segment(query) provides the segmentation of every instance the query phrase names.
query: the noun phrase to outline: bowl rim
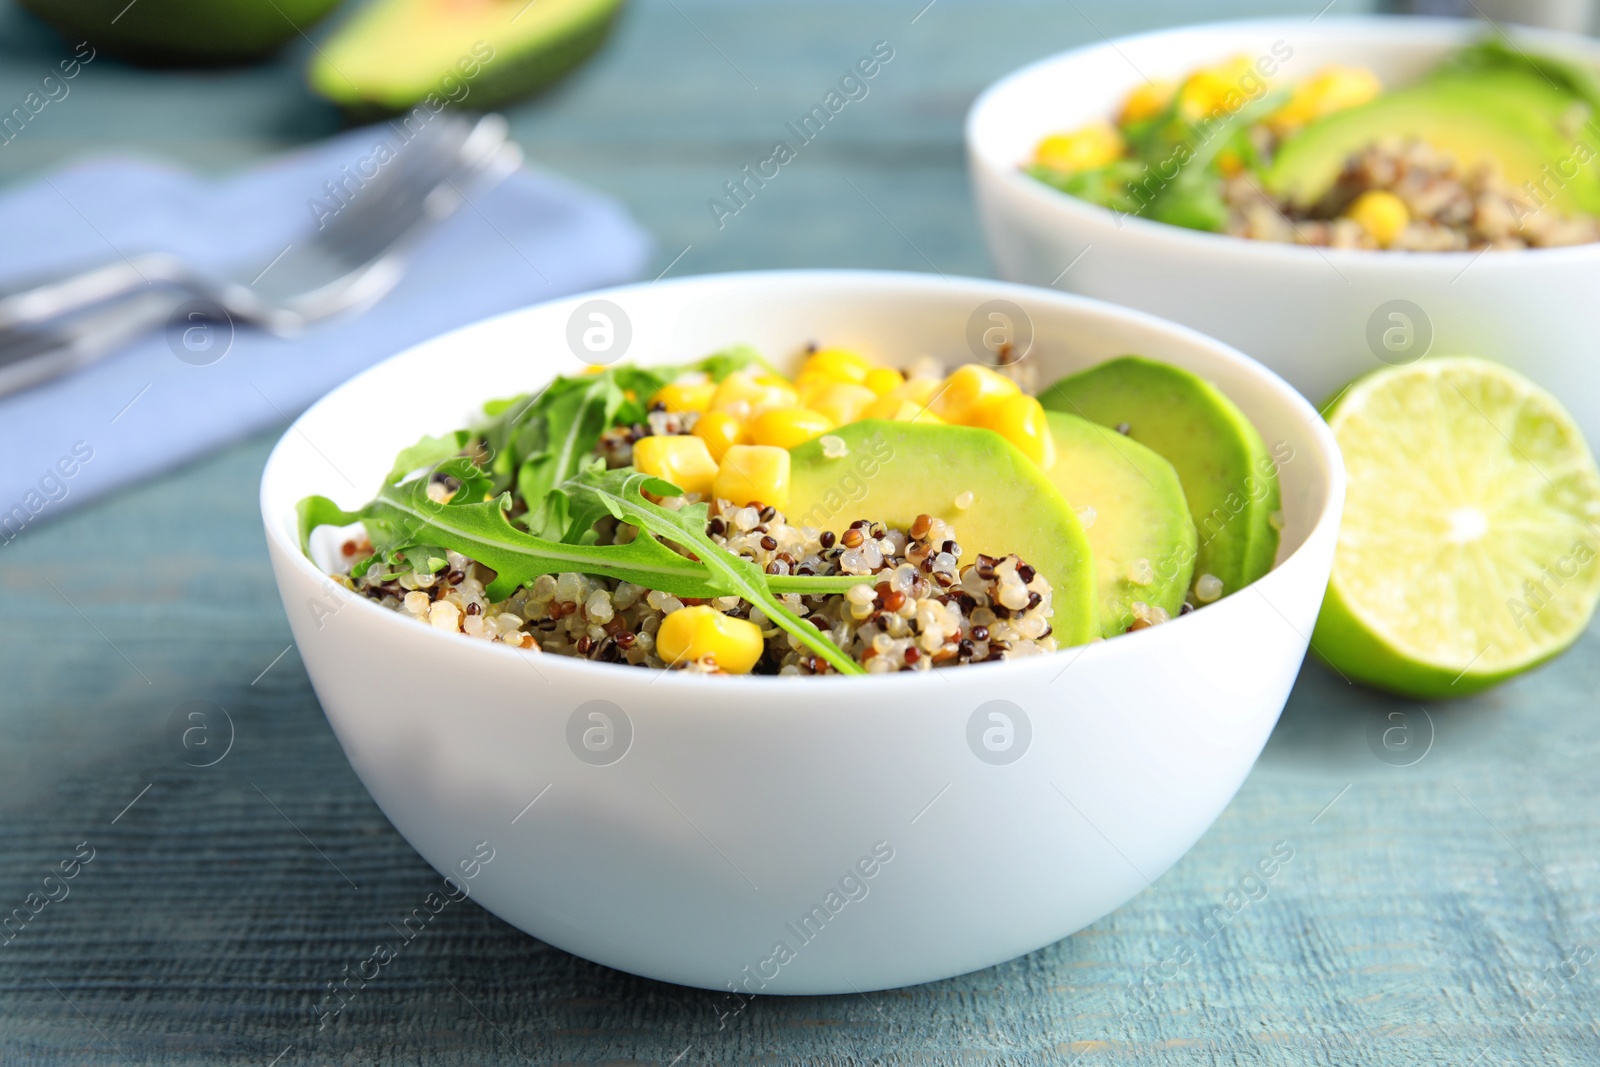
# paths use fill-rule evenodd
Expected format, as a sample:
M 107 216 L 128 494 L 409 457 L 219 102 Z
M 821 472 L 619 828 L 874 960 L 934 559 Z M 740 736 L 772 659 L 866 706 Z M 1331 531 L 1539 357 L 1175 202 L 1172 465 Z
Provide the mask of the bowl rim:
M 1320 259 L 1339 267 L 1458 271 L 1484 257 L 1485 251 L 1410 251 L 1398 253 L 1368 249 L 1342 249 L 1268 241 L 1192 229 L 1116 212 L 1060 191 L 1024 174 L 1014 161 L 1001 160 L 983 150 L 984 133 L 1003 93 L 1013 91 L 1016 84 L 1052 68 L 1063 67 L 1134 44 L 1186 36 L 1304 32 L 1309 23 L 1281 18 L 1250 18 L 1189 24 L 1109 38 L 1048 55 L 1009 72 L 986 87 L 969 107 L 962 129 L 970 167 L 985 172 L 1033 208 L 1082 224 L 1121 229 L 1126 225 L 1144 239 L 1171 241 L 1200 253 L 1251 256 L 1297 265 Z M 1426 16 L 1371 14 L 1331 16 L 1321 25 L 1352 38 L 1405 38 L 1420 43 L 1458 43 L 1482 36 L 1488 24 L 1472 19 Z M 1600 42 L 1582 35 L 1508 24 L 1500 32 L 1512 40 L 1540 44 L 1552 52 L 1583 53 L 1600 71 Z M 1562 247 L 1518 249 L 1515 256 L 1500 259 L 1525 260 L 1530 256 L 1553 266 L 1600 257 L 1600 242 Z M 1107 99 L 1107 114 L 1115 102 Z
M 740 271 L 687 276 L 658 282 L 637 282 L 543 301 L 476 320 L 408 347 L 359 372 L 320 397 L 287 426 L 263 465 L 258 495 L 267 540 L 303 577 L 335 588 L 381 626 L 401 626 L 414 635 L 418 623 L 338 585 L 301 550 L 269 496 L 270 483 L 289 443 L 302 433 L 302 423 L 317 410 L 340 401 L 383 367 L 426 348 L 443 347 L 478 329 L 547 307 L 574 306 L 597 297 L 611 297 L 648 289 L 728 291 L 730 285 L 763 282 L 771 283 L 844 282 L 856 291 L 874 285 L 948 292 L 952 283 L 971 291 L 1053 303 L 1116 324 L 1163 331 L 1174 341 L 1204 348 L 1259 380 L 1285 411 L 1299 420 L 1314 446 L 1327 483 L 1318 511 L 1298 546 L 1248 589 L 1283 583 L 1273 580 L 1309 551 L 1313 543 L 1334 537 L 1346 493 L 1346 472 L 1337 440 L 1315 406 L 1270 368 L 1227 344 L 1191 328 L 1142 311 L 1090 297 L 1012 282 L 920 272 L 825 268 Z M 463 656 L 536 657 L 538 667 L 573 673 L 571 682 L 606 681 L 625 684 L 709 686 L 713 692 L 770 696 L 775 685 L 794 680 L 765 675 L 713 676 L 654 669 L 647 671 L 556 654 L 536 654 L 459 634 L 428 630 L 435 639 L 460 641 Z M 1070 653 L 1060 671 L 1086 656 L 1122 655 L 1133 641 L 1152 641 L 1175 626 L 1196 627 L 1202 612 L 1177 616 L 1163 625 L 1019 659 L 963 665 L 961 678 L 984 682 L 996 674 L 1060 662 L 1060 655 Z M 861 688 L 927 683 L 933 670 L 847 676 L 834 673 L 801 679 L 807 692 L 826 685 L 865 693 Z M 1208 607 L 1207 626 L 1224 616 L 1230 596 Z

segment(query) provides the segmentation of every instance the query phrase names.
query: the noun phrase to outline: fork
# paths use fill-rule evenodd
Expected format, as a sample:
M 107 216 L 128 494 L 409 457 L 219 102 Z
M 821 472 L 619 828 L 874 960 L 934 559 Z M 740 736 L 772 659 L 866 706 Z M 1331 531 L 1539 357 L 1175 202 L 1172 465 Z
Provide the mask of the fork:
M 502 179 L 520 164 L 520 150 L 507 140 L 507 123 L 499 115 L 475 117 L 439 114 L 396 152 L 393 161 L 310 236 L 292 244 L 270 262 L 214 276 L 195 271 L 174 255 L 147 253 L 0 297 L 0 396 L 35 385 L 96 361 L 163 323 L 175 308 L 174 293 L 211 302 L 225 316 L 252 322 L 280 336 L 292 335 L 311 323 L 341 312 L 365 310 L 393 288 L 404 273 L 406 257 L 418 239 L 464 203 L 463 187 L 482 186 Z

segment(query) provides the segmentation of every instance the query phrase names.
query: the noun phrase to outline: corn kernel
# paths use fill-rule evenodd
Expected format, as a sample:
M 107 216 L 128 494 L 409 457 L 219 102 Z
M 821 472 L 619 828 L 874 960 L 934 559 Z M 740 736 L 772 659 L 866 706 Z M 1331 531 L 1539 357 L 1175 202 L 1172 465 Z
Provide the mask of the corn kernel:
M 817 373 L 836 381 L 857 384 L 861 383 L 869 371 L 873 369 L 871 362 L 854 351 L 837 348 L 821 349 L 807 357 L 802 366 L 801 374 Z
M 1382 93 L 1382 85 L 1376 74 L 1367 69 L 1328 65 L 1296 83 L 1286 104 L 1268 117 L 1267 122 L 1276 134 L 1287 134 L 1314 120 L 1341 110 L 1366 103 Z
M 904 384 L 896 389 L 893 394 L 903 399 L 909 400 L 920 405 L 927 405 L 944 385 L 944 377 L 922 377 L 908 379 Z
M 728 448 L 717 471 L 713 488 L 716 497 L 742 506 L 757 501 L 781 509 L 787 507 L 790 493 L 790 456 L 787 450 L 775 446 L 755 445 L 733 445 Z
M 794 387 L 788 382 L 774 375 L 755 376 L 746 372 L 731 372 L 718 386 L 709 406 L 713 410 L 726 409 L 741 401 L 748 405 L 748 413 L 753 415 L 770 408 L 797 406 L 799 398 Z
M 862 385 L 843 383 L 832 383 L 829 387 L 816 391 L 808 402 L 807 406 L 831 419 L 835 425 L 843 425 L 861 418 L 863 410 L 877 399 L 873 391 Z
M 736 444 L 745 443 L 747 439 L 745 423 L 734 415 L 724 411 L 707 411 L 697 420 L 692 431 L 693 435 L 705 442 L 710 454 L 719 462 L 729 447 Z
M 794 447 L 834 428 L 835 422 L 824 414 L 804 407 L 769 409 L 751 420 L 748 429 L 749 441 L 756 445 L 768 445 L 786 449 Z
M 905 380 L 900 371 L 889 368 L 876 367 L 869 371 L 863 379 L 862 384 L 873 392 L 875 396 L 882 396 L 886 395 L 903 384 Z
M 1185 80 L 1178 95 L 1180 113 L 1187 119 L 1194 120 L 1219 113 L 1225 115 L 1238 111 L 1247 100 L 1257 98 L 1265 91 L 1266 84 L 1257 72 L 1253 62 L 1247 56 L 1237 56 L 1223 63 L 1196 71 Z
M 663 403 L 667 411 L 672 413 L 703 412 L 709 407 L 717 388 L 716 383 L 706 382 L 673 382 L 661 388 L 652 398 L 652 403 Z
M 982 410 L 977 425 L 993 430 L 1003 436 L 1044 470 L 1048 471 L 1055 463 L 1055 448 L 1042 405 L 1036 398 L 1018 393 L 993 403 Z
M 706 497 L 711 492 L 718 467 L 704 440 L 696 436 L 682 435 L 651 435 L 636 441 L 633 446 L 634 467 L 638 470 L 670 482 L 686 493 L 696 493 Z
M 1175 84 L 1169 80 L 1145 81 L 1129 93 L 1125 99 L 1118 117 L 1118 123 L 1124 125 L 1153 118 L 1164 112 L 1170 104 L 1176 89 Z
M 910 402 L 920 410 L 926 410 L 930 402 L 944 386 L 944 378 L 914 378 L 906 381 L 889 393 L 870 404 L 860 413 L 860 418 L 896 419 L 899 415 L 901 402 Z
M 1018 394 L 1020 390 L 1015 382 L 980 364 L 969 363 L 959 367 L 946 378 L 941 388 L 934 392 L 930 406 L 934 413 L 949 422 L 966 425 L 974 424 L 983 409 L 999 400 Z
M 656 636 L 656 649 L 663 659 L 673 664 L 702 660 L 709 657 L 721 671 L 731 674 L 744 674 L 752 670 L 763 654 L 765 645 L 761 630 L 752 622 L 726 615 L 707 605 L 692 605 L 673 611 L 663 618 Z
M 1406 229 L 1410 221 L 1410 213 L 1404 201 L 1393 193 L 1381 190 L 1371 190 L 1358 197 L 1346 211 L 1346 215 L 1360 224 L 1380 246 L 1387 247 Z
M 1101 122 L 1089 125 L 1073 132 L 1053 134 L 1042 139 L 1036 148 L 1035 161 L 1039 164 L 1063 172 L 1074 172 L 1103 167 L 1123 157 L 1126 146 L 1120 132 L 1108 123 Z
M 809 406 L 812 399 L 821 392 L 834 385 L 839 384 L 838 380 L 816 372 L 802 372 L 792 381 L 801 405 Z
M 894 408 L 888 414 L 881 416 L 892 421 L 903 421 L 920 423 L 932 425 L 944 425 L 945 421 L 923 406 L 907 400 L 893 400 Z

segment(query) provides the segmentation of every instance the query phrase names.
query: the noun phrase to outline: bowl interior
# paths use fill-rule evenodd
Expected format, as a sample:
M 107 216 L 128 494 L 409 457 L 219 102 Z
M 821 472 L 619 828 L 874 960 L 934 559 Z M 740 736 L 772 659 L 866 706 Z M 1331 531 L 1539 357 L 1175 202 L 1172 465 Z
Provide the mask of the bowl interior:
M 644 364 L 690 360 L 734 344 L 747 343 L 781 366 L 792 364 L 808 342 L 856 347 L 894 365 L 928 353 L 951 365 L 975 358 L 966 341 L 970 322 L 996 300 L 1010 301 L 1034 339 L 1026 359 L 1037 363 L 1039 385 L 1119 354 L 1134 353 L 1171 361 L 1214 381 L 1247 413 L 1280 456 L 1285 519 L 1280 562 L 1297 550 L 1337 498 L 1342 472 L 1331 437 L 1311 406 L 1273 373 L 1216 341 L 1151 317 L 1078 297 L 1001 283 L 869 272 L 778 272 L 707 277 L 610 291 L 602 295 L 621 308 L 631 324 L 632 341 L 623 358 Z M 587 366 L 567 347 L 568 321 L 589 297 L 578 297 L 514 312 L 445 335 L 375 366 L 329 394 L 301 417 L 275 450 L 263 476 L 262 503 L 270 535 L 294 545 L 296 500 L 317 493 L 353 509 L 371 498 L 396 453 L 425 433 L 441 434 L 468 424 L 487 399 L 535 391 L 556 374 L 580 374 Z
M 992 86 L 976 102 L 969 117 L 967 135 L 972 153 L 990 166 L 1013 169 L 1029 160 L 1041 136 L 1110 117 L 1128 92 L 1149 80 L 1179 79 L 1201 66 L 1241 55 L 1261 64 L 1258 69 L 1277 78 L 1293 80 L 1332 62 L 1370 68 L 1391 88 L 1416 79 L 1452 50 L 1484 34 L 1483 24 L 1463 20 L 1405 17 L 1328 17 L 1314 20 L 1254 20 L 1208 24 L 1133 36 L 1061 53 L 1021 69 Z M 1600 45 L 1583 37 L 1519 28 L 1515 39 L 1541 51 L 1600 64 Z

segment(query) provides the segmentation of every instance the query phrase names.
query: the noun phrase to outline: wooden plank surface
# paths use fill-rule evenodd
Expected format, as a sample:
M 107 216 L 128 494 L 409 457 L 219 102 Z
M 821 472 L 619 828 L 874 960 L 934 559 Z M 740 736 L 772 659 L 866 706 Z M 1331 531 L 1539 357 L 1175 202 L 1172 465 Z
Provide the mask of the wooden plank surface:
M 259 439 L 35 529 L 0 551 L 0 912 L 22 905 L 60 863 L 83 855 L 66 897 L 45 906 L 0 952 L 0 1063 L 642 1063 L 1575 1064 L 1600 1062 L 1600 715 L 1600 632 L 1550 668 L 1465 704 L 1421 707 L 1364 693 L 1309 665 L 1257 768 L 1210 834 L 1152 889 L 1079 935 L 998 968 L 927 986 L 862 997 L 763 999 L 720 1026 L 717 995 L 630 978 L 545 947 L 471 905 L 447 911 L 331 1024 L 319 1030 L 311 1007 L 437 880 L 387 823 L 346 765 L 293 650 L 268 569 L 254 496 L 269 440 Z M 967 103 L 995 75 L 1060 47 L 1197 16 L 1182 2 L 786 4 L 643 0 L 600 60 L 546 99 L 514 109 L 514 130 L 533 160 L 622 197 L 660 239 L 656 265 L 677 274 L 771 266 L 840 265 L 987 273 L 967 193 L 958 126 Z M 67 98 L 0 153 L 0 178 L 14 179 L 95 148 L 130 147 L 219 171 L 338 127 L 299 87 L 293 54 L 280 63 L 240 72 L 158 76 L 96 61 Z M 704 203 L 879 39 L 896 51 L 872 89 L 720 231 Z M 0 102 L 19 97 L 63 51 L 49 32 L 10 10 L 0 18 Z M 213 768 L 186 767 L 178 741 L 185 703 L 201 699 L 229 709 L 234 747 Z M 1396 712 L 1432 744 L 1413 766 L 1383 763 L 1368 737 Z M 1214 935 L 1201 924 L 1275 847 L 1285 862 Z M 1294 12 L 1307 19 L 1322 5 L 1227 2 L 1206 15 Z

